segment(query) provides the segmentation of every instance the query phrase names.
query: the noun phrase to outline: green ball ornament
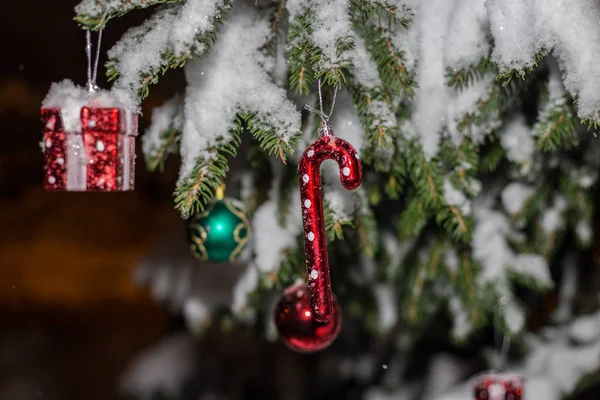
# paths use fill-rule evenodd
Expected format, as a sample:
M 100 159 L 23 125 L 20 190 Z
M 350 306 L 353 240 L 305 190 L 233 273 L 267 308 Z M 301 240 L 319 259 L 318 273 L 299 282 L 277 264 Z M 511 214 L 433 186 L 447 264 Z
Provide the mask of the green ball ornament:
M 198 213 L 191 218 L 189 225 L 189 231 L 191 242 L 191 250 L 195 257 L 203 261 L 223 262 L 232 261 L 238 258 L 250 239 L 251 231 L 250 224 L 244 212 L 242 204 L 236 200 L 223 197 L 223 190 L 219 189 L 217 193 L 217 200 L 206 207 L 204 211 Z

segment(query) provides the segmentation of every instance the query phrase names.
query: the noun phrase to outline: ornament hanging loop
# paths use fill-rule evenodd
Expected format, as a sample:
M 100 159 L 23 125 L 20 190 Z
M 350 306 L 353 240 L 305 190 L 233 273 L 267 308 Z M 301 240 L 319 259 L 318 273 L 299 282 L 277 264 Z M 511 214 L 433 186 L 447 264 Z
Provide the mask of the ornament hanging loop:
M 508 363 L 508 357 L 510 349 L 511 339 L 508 335 L 504 333 L 500 340 L 500 334 L 495 324 L 494 325 L 494 338 L 495 348 L 498 352 L 498 357 L 496 360 L 494 368 L 501 372 L 506 370 Z
M 335 106 L 338 87 L 336 84 L 334 91 L 331 108 L 329 114 L 325 114 L 323 110 L 323 104 L 321 84 L 320 78 L 317 82 L 319 99 L 319 105 L 321 109 L 317 110 L 305 104 L 305 109 L 316 114 L 320 116 L 322 121 L 321 127 L 319 129 L 319 136 L 320 138 L 333 135 L 333 130 L 329 124 L 329 120 L 333 112 Z
M 101 26 L 98 32 L 98 38 L 96 50 L 95 59 L 92 68 L 92 46 L 91 33 L 90 29 L 86 30 L 86 43 L 87 71 L 87 85 L 88 91 L 93 92 L 98 90 L 97 81 L 97 77 L 99 66 L 99 62 L 102 39 L 104 27 L 104 22 L 108 13 L 108 9 L 104 14 L 101 20 L 100 25 Z

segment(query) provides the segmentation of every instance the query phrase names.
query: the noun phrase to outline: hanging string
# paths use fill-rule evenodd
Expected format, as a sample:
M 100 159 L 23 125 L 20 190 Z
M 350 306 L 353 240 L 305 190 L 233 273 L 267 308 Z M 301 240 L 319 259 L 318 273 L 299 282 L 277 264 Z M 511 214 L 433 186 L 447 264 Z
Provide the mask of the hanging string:
M 322 127 L 323 128 L 319 129 L 320 136 L 328 135 L 332 133 L 332 130 L 329 124 L 329 119 L 331 118 L 335 106 L 338 87 L 336 84 L 334 91 L 331 108 L 329 114 L 325 114 L 323 110 L 323 104 L 321 84 L 320 78 L 317 82 L 318 86 L 319 104 L 321 110 L 317 110 L 305 104 L 305 109 L 309 111 L 319 115 L 322 121 Z
M 86 30 L 86 45 L 85 50 L 86 48 L 87 66 L 87 86 L 89 91 L 93 91 L 94 89 L 92 83 L 92 78 L 91 55 L 92 46 L 91 41 L 91 34 L 90 30 Z
M 494 325 L 494 335 L 495 349 L 499 349 L 499 356 L 496 367 L 499 371 L 503 371 L 506 369 L 508 362 L 508 357 L 510 349 L 511 338 L 504 334 L 502 335 L 501 344 L 499 337 L 500 335 L 495 324 Z
M 103 33 L 104 27 L 104 22 L 108 14 L 108 9 L 103 15 L 100 24 L 100 28 L 98 32 L 98 39 L 93 69 L 92 72 L 91 59 L 92 46 L 91 41 L 91 31 L 89 30 L 86 31 L 86 51 L 88 66 L 87 76 L 88 80 L 88 91 L 94 91 L 98 89 L 97 82 L 97 76 L 99 67 L 99 63 L 101 47 Z

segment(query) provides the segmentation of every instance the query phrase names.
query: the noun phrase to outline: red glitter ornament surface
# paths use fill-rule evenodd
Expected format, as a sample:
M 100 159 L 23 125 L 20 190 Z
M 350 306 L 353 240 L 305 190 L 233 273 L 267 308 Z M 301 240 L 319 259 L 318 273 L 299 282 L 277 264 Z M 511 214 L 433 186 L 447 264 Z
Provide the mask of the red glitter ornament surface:
M 311 304 L 314 319 L 321 322 L 327 322 L 333 313 L 327 250 L 326 234 L 324 224 L 321 183 L 320 178 L 320 164 L 327 159 L 333 159 L 338 163 L 341 182 L 345 188 L 352 190 L 358 188 L 362 180 L 361 164 L 356 151 L 347 141 L 336 137 L 329 133 L 320 138 L 308 147 L 302 156 L 299 165 L 299 173 L 305 247 L 305 256 Z M 326 132 L 331 132 L 330 127 Z
M 322 323 L 314 320 L 312 316 L 309 295 L 305 284 L 297 284 L 287 289 L 278 301 L 275 312 L 275 323 L 281 339 L 287 346 L 296 351 L 305 353 L 319 351 L 329 346 L 337 337 L 341 328 L 342 318 L 337 302 L 333 299 L 334 303 L 333 312 L 328 323 Z
M 59 110 L 42 110 L 42 120 L 44 123 L 43 145 L 45 157 L 45 163 L 44 186 L 46 190 L 66 190 L 66 154 L 65 152 L 66 134 L 63 129 Z
M 95 190 L 104 191 L 116 191 L 118 187 L 117 181 L 118 173 L 119 156 L 118 151 L 119 117 L 120 114 L 118 109 L 95 109 L 83 108 L 81 114 L 82 130 L 84 134 L 85 150 L 89 159 L 89 164 L 87 168 L 87 187 Z
M 503 373 L 491 373 L 483 375 L 476 380 L 474 387 L 474 400 L 522 400 L 523 392 L 523 382 L 519 375 Z
M 135 148 L 135 137 L 137 133 L 137 115 L 131 115 L 129 132 L 125 119 L 125 111 L 117 108 L 105 108 L 83 107 L 80 116 L 81 132 L 64 132 L 60 109 L 42 109 L 42 119 L 44 126 L 45 179 L 44 185 L 47 190 L 94 191 L 114 191 L 133 190 L 134 182 Z

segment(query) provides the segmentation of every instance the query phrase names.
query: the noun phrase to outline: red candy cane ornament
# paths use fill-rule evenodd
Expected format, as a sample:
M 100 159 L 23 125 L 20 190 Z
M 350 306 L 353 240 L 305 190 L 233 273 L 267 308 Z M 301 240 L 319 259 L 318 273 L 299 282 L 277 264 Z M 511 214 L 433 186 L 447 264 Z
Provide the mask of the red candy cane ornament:
M 309 281 L 308 286 L 313 317 L 316 321 L 325 323 L 329 321 L 333 312 L 333 300 L 330 283 L 330 276 L 328 262 L 326 235 L 324 223 L 320 169 L 321 163 L 328 159 L 333 159 L 338 163 L 341 182 L 346 189 L 353 190 L 360 186 L 362 179 L 361 164 L 356 150 L 345 140 L 335 137 L 331 128 L 324 118 L 323 127 L 319 130 L 320 138 L 310 145 L 305 151 L 300 159 L 299 168 L 300 190 L 304 232 L 306 267 Z

